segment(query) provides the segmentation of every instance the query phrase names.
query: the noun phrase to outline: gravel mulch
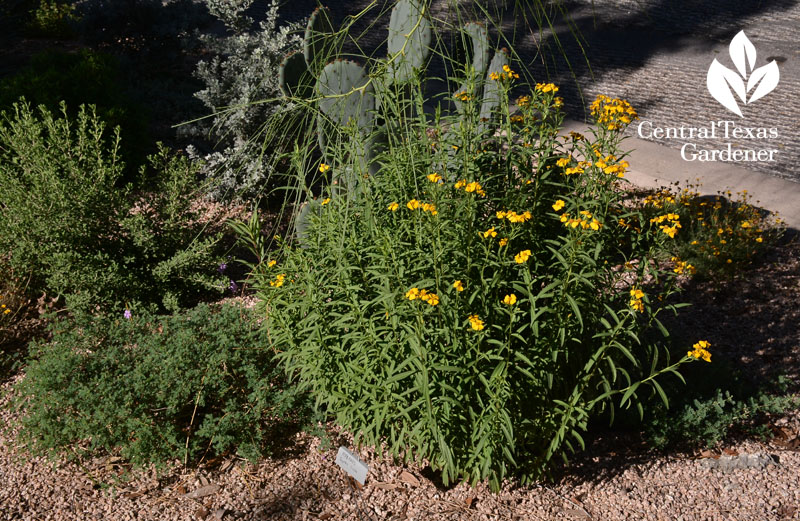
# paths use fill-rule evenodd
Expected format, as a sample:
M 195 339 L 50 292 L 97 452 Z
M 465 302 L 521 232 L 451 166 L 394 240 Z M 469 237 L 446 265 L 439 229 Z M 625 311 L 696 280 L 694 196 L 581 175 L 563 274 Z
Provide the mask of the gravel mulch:
M 686 520 L 787 520 L 800 518 L 800 410 L 768 422 L 776 437 L 769 441 L 734 440 L 712 451 L 671 454 L 653 453 L 632 433 L 610 432 L 597 437 L 552 483 L 523 487 L 508 482 L 497 495 L 490 493 L 485 485 L 444 488 L 428 470 L 418 465 L 396 465 L 365 448 L 356 452 L 371 467 L 364 489 L 353 488 L 334 462 L 338 446 L 352 447 L 352 438 L 328 425 L 333 444 L 324 448 L 320 439 L 301 432 L 287 442 L 285 451 L 255 465 L 233 458 L 221 458 L 187 469 L 178 464 L 165 471 L 131 471 L 123 460 L 108 456 L 78 463 L 29 456 L 16 440 L 18 415 L 9 408 L 10 388 L 20 375 L 3 385 L 0 412 L 0 521 L 11 520 L 293 520 Z M 712 341 L 714 361 L 724 359 L 741 367 L 749 378 L 762 381 L 783 373 L 796 390 L 800 381 L 800 247 L 795 243 L 777 248 L 745 277 L 726 283 L 709 282 L 689 285 L 686 295 L 694 303 L 693 312 L 680 317 L 687 336 L 699 335 Z

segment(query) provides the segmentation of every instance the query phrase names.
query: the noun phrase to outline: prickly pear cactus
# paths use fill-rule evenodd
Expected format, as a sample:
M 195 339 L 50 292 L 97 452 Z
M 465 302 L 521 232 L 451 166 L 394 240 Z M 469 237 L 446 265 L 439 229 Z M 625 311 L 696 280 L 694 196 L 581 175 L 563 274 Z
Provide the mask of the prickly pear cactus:
M 319 109 L 334 122 L 341 126 L 348 126 L 352 121 L 365 136 L 373 127 L 375 103 L 374 88 L 364 68 L 357 63 L 349 60 L 337 60 L 325 66 L 317 81 L 317 94 L 322 97 L 319 101 Z
M 330 17 L 330 13 L 328 9 L 324 7 L 319 7 L 312 12 L 307 25 L 303 42 L 303 56 L 308 67 L 316 77 L 325 64 L 332 52 L 332 40 L 331 36 L 334 30 Z
M 390 62 L 389 66 L 390 80 L 403 83 L 411 79 L 416 71 L 423 70 L 429 57 L 432 37 L 432 28 L 429 20 L 425 14 L 425 8 L 421 3 L 413 0 L 399 0 L 392 9 L 389 26 L 387 45 Z
M 496 52 L 488 68 L 483 95 L 483 99 L 480 111 L 481 128 L 486 128 L 500 105 L 501 88 L 498 82 L 490 79 L 492 74 L 503 74 L 503 67 L 509 63 L 508 52 L 505 48 Z
M 458 88 L 457 93 L 464 93 L 473 98 L 480 99 L 483 87 L 483 79 L 489 60 L 490 48 L 487 28 L 482 24 L 474 22 L 470 22 L 465 25 L 463 29 L 464 36 L 468 39 L 462 53 L 465 59 L 471 62 L 473 72 L 478 80 L 477 82 L 465 82 Z M 457 96 L 455 103 L 458 111 L 462 114 L 463 104 Z M 474 88 L 469 88 L 471 84 Z
M 283 94 L 287 97 L 307 98 L 313 94 L 311 78 L 303 53 L 295 52 L 285 57 L 279 69 L 278 83 Z

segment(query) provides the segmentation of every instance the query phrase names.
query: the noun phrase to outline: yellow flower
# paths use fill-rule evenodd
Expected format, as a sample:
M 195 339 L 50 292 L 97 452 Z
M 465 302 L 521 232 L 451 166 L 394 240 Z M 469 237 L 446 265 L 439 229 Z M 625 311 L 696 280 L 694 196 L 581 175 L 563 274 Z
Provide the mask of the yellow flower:
M 472 329 L 478 331 L 484 329 L 485 325 L 483 321 L 477 315 L 473 314 L 468 317 L 469 322 Z
M 560 167 L 564 167 L 570 163 L 570 158 L 561 158 L 557 160 L 556 164 Z
M 630 292 L 631 297 L 635 299 L 641 299 L 645 296 L 644 292 L 639 289 L 631 289 Z
M 277 262 L 274 260 L 269 260 L 267 264 L 268 267 L 270 268 L 276 265 Z
M 466 179 L 462 179 L 456 182 L 454 187 L 455 189 L 459 189 L 465 186 L 466 186 L 467 182 Z
M 416 287 L 412 287 L 411 289 L 406 292 L 405 296 L 408 300 L 412 300 L 412 301 L 418 298 L 420 294 L 420 290 Z
M 443 179 L 438 173 L 433 173 L 426 176 L 429 181 L 433 183 L 441 183 Z
M 388 205 L 387 209 L 394 212 L 395 210 L 396 212 L 399 207 L 399 204 L 396 202 L 392 202 L 392 203 Z
M 270 286 L 273 287 L 280 287 L 284 284 L 285 274 L 278 274 L 275 280 L 269 282 Z
M 434 306 L 438 305 L 439 301 L 439 296 L 434 293 L 430 293 L 423 289 L 419 294 L 419 299 L 428 303 L 429 305 Z
M 429 203 L 425 203 L 421 205 L 422 210 L 426 212 L 430 212 L 432 216 L 433 215 L 437 215 L 439 213 L 436 209 L 435 205 Z
M 507 294 L 503 299 L 503 303 L 507 305 L 512 306 L 517 302 L 517 298 L 515 294 Z
M 559 88 L 552 83 L 537 83 L 535 89 L 544 93 L 553 92 L 553 93 L 558 92 Z
M 330 166 L 324 163 L 321 163 L 319 167 L 319 171 L 322 173 L 323 173 L 327 172 L 330 168 Z
M 331 198 L 325 198 L 321 203 L 323 206 L 327 204 L 331 201 Z
M 482 189 L 481 185 L 478 182 L 475 181 L 468 183 L 465 188 L 466 193 L 467 192 L 480 192 Z
M 407 204 L 407 208 L 413 211 L 414 210 L 418 209 L 421 205 L 420 201 L 419 201 L 415 199 L 411 199 Z
M 531 250 L 524 250 L 519 252 L 519 253 L 515 255 L 515 262 L 519 264 L 525 263 L 530 257 L 531 255 Z
M 464 287 L 461 281 L 462 280 L 456 280 L 453 284 L 453 288 L 454 288 L 459 292 L 460 292 L 464 291 Z
M 496 216 L 498 219 L 502 219 L 505 218 L 508 213 L 509 212 L 503 211 L 498 211 L 496 212 Z
M 711 353 L 706 349 L 712 345 L 709 342 L 704 340 L 701 340 L 693 345 L 693 350 L 688 352 L 687 351 L 687 356 L 697 359 L 701 359 L 707 362 L 711 362 Z
M 759 243 L 763 242 L 763 238 L 759 236 L 760 237 L 758 237 L 754 240 Z
M 492 227 L 484 232 L 483 233 L 483 237 L 486 238 L 490 237 L 495 237 L 497 236 L 497 232 L 495 231 L 495 227 Z
M 499 246 L 502 247 L 506 246 L 508 243 L 508 238 L 501 238 L 499 241 Z

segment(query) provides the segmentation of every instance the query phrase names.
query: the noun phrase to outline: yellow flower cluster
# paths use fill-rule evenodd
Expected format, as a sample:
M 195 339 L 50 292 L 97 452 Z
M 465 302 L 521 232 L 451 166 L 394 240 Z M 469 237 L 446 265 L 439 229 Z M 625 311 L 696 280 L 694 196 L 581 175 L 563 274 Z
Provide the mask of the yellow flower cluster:
M 437 173 L 432 173 L 425 177 L 431 182 L 434 183 L 441 183 L 444 181 L 443 180 L 442 176 Z
M 620 161 L 617 163 L 613 163 L 616 161 L 616 157 L 612 155 L 609 155 L 604 158 L 599 159 L 595 162 L 595 166 L 603 170 L 604 174 L 616 174 L 617 177 L 624 177 L 624 174 L 629 165 L 628 161 Z
M 559 87 L 556 86 L 552 83 L 536 83 L 535 89 L 543 93 L 547 93 L 551 92 L 555 93 L 559 91 Z
M 575 167 L 571 167 L 566 169 L 564 172 L 565 175 L 580 174 L 584 173 L 585 172 L 584 168 L 580 167 L 581 166 L 577 166 Z
M 454 288 L 459 292 L 460 292 L 464 291 L 464 287 L 463 284 L 461 280 L 456 280 L 453 284 L 453 288 Z
M 503 65 L 503 72 L 498 73 L 494 72 L 490 73 L 490 79 L 496 81 L 518 79 L 520 76 L 507 65 Z
M 2 310 L 2 314 L 5 315 L 6 315 L 12 312 L 11 311 L 5 304 L 0 304 L 0 309 Z M 4 298 L 2 297 L 4 296 L 0 295 L 0 299 Z
M 418 209 L 422 209 L 422 211 L 431 213 L 432 217 L 438 214 L 435 205 L 428 203 L 423 203 L 420 201 L 415 199 L 411 199 L 406 205 L 409 210 L 413 211 Z
M 557 108 L 559 108 L 563 106 L 564 102 L 563 98 L 561 97 L 555 97 L 553 100 L 553 106 Z
M 284 284 L 285 274 L 278 274 L 275 279 L 275 280 L 270 281 L 269 284 L 272 287 L 280 287 Z
M 638 117 L 637 113 L 627 101 L 619 99 L 612 99 L 604 95 L 599 95 L 590 107 L 592 115 L 598 124 L 610 130 L 615 130 L 622 129 Z
M 662 190 L 653 195 L 649 195 L 644 199 L 643 203 L 645 206 L 650 205 L 658 209 L 661 209 L 665 203 L 675 203 L 675 199 L 672 194 L 669 190 Z
M 326 205 L 331 202 L 331 198 L 325 198 L 321 203 L 322 206 Z
M 561 167 L 565 167 L 566 166 L 570 163 L 571 159 L 572 158 L 561 158 L 556 161 L 557 166 Z
M 463 102 L 467 102 L 473 100 L 472 96 L 465 91 L 462 91 L 454 95 L 455 98 L 460 100 Z
M 553 210 L 557 212 L 561 210 L 565 205 L 565 201 L 558 199 L 552 206 Z
M 323 173 L 327 172 L 330 168 L 329 164 L 321 163 L 319 167 L 319 171 L 322 173 Z
M 530 103 L 531 97 L 526 95 L 527 96 L 522 96 L 517 99 L 516 102 L 517 106 L 521 108 L 527 107 Z
M 503 298 L 503 303 L 509 306 L 512 306 L 516 304 L 517 300 L 517 299 L 516 295 L 512 293 L 507 295 Z
M 645 296 L 644 292 L 639 289 L 634 288 L 630 290 L 630 294 L 631 298 L 629 304 L 633 309 L 639 312 L 644 312 L 644 306 L 642 300 Z
M 439 304 L 439 297 L 435 293 L 429 292 L 426 290 L 413 287 L 404 295 L 407 299 L 412 301 L 418 299 L 427 303 L 432 306 L 435 306 Z
M 522 264 L 526 262 L 530 258 L 531 254 L 531 250 L 524 250 L 516 254 L 514 259 L 517 264 Z
M 462 188 L 469 193 L 476 193 L 481 196 L 487 196 L 481 185 L 476 181 L 469 182 L 465 179 L 461 179 L 455 183 L 454 188 L 458 190 Z
M 387 207 L 388 210 L 393 212 L 398 210 L 399 206 L 400 205 L 396 202 L 391 202 Z
M 520 123 L 524 122 L 524 117 L 521 115 L 517 114 L 510 116 L 510 121 L 513 123 Z
M 468 316 L 468 319 L 470 323 L 471 328 L 476 331 L 482 330 L 485 326 L 484 322 L 480 319 L 478 315 L 473 314 Z
M 594 231 L 598 231 L 602 227 L 602 223 L 595 218 L 593 216 L 588 210 L 582 210 L 576 218 L 571 218 L 566 212 L 560 216 L 560 220 L 564 225 L 566 227 L 576 228 L 579 226 L 584 230 L 590 229 Z
M 505 246 L 508 244 L 508 238 L 501 238 L 498 243 L 500 247 L 504 247 Z
M 532 219 L 532 215 L 528 210 L 520 214 L 513 211 L 497 211 L 495 216 L 499 219 L 504 219 L 504 218 L 513 223 L 523 223 L 528 220 Z
M 482 233 L 483 237 L 484 238 L 495 237 L 497 236 L 497 232 L 495 231 L 495 227 L 491 227 L 491 228 Z
M 679 215 L 674 213 L 668 213 L 651 219 L 649 222 L 662 225 L 658 227 L 667 235 L 671 238 L 674 238 L 679 228 L 682 227 L 679 221 Z M 666 221 L 667 224 L 661 224 Z
M 694 275 L 697 269 L 691 264 L 685 261 L 681 261 L 678 257 L 673 256 L 671 259 L 675 264 L 675 268 L 672 270 L 679 275 L 684 274 Z
M 701 359 L 707 362 L 711 362 L 711 353 L 706 349 L 712 345 L 709 342 L 704 340 L 701 340 L 693 345 L 693 350 L 688 352 L 687 356 L 697 359 Z

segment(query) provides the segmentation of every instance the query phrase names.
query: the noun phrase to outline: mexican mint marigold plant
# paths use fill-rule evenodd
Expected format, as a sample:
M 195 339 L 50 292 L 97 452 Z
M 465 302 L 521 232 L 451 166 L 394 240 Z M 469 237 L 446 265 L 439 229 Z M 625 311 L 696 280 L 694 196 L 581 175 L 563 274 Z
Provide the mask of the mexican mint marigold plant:
M 533 480 L 547 472 L 555 459 L 583 446 L 582 436 L 592 415 L 612 407 L 638 405 L 642 390 L 663 394 L 657 378 L 696 357 L 688 355 L 670 365 L 648 331 L 657 327 L 677 274 L 652 262 L 654 234 L 673 240 L 655 227 L 642 227 L 642 214 L 623 205 L 625 154 L 620 148 L 621 132 L 636 114 L 626 102 L 601 99 L 594 136 L 560 135 L 563 118 L 555 84 L 537 85 L 513 109 L 508 98 L 517 76 L 511 67 L 490 78 L 499 88 L 500 124 L 491 132 L 476 132 L 482 123 L 479 112 L 465 109 L 457 117 L 410 115 L 390 96 L 380 104 L 382 120 L 403 122 L 386 135 L 376 176 L 364 170 L 356 153 L 341 152 L 329 171 L 361 174 L 358 189 L 318 194 L 331 201 L 310 214 L 301 240 L 287 245 L 277 266 L 261 266 L 254 277 L 265 312 L 271 345 L 284 365 L 340 425 L 352 431 L 360 444 L 385 445 L 395 457 L 426 458 L 446 482 L 488 480 L 495 489 L 509 473 Z M 295 156 L 298 172 L 317 168 Z

